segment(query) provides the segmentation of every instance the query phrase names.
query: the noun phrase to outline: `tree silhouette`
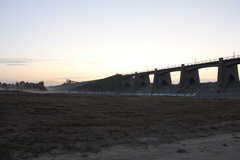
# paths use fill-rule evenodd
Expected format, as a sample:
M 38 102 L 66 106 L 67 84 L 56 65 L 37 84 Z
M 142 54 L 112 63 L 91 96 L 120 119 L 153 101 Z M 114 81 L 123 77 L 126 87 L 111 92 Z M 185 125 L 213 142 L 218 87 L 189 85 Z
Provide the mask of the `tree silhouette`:
M 23 81 L 19 82 L 14 83 L 16 84 L 12 84 L 2 83 L 0 81 L 0 88 L 5 89 L 12 89 L 10 90 L 14 89 L 27 90 L 34 90 L 45 91 L 47 90 L 45 86 L 44 87 L 44 83 L 45 82 L 41 81 L 38 83 L 26 82 Z

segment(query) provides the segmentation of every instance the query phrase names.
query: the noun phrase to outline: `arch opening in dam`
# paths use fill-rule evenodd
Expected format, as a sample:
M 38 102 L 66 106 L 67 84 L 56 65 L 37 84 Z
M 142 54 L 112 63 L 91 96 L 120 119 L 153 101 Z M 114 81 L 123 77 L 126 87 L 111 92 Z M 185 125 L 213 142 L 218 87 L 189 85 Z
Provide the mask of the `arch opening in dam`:
M 153 84 L 154 80 L 154 74 L 149 74 L 150 85 L 151 84 Z
M 172 71 L 174 72 L 170 72 L 171 80 L 172 80 L 172 84 L 175 85 L 180 83 L 180 76 L 181 72 L 179 71 Z
M 204 67 L 206 68 L 201 68 L 199 69 L 199 73 L 200 83 L 208 83 L 217 82 L 218 72 L 218 67 Z

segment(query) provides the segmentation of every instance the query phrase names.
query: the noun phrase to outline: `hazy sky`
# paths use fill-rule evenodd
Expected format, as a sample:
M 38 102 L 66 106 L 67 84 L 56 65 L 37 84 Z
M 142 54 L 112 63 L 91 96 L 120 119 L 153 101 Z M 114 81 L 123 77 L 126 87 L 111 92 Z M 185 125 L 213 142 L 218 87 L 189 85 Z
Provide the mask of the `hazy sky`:
M 118 73 L 128 73 L 174 65 L 215 58 L 230 56 L 235 52 L 236 55 L 240 54 L 240 0 L 0 0 L 0 67 L 1 71 L 0 78 L 0 82 L 14 82 L 22 80 L 36 82 L 44 80 L 47 85 L 52 85 L 56 82 L 64 82 L 67 78 L 78 81 L 83 81 L 102 78 Z M 216 79 L 216 68 L 212 69 L 207 68 L 200 71 L 200 76 L 202 80 L 207 80 Z M 180 73 L 172 73 L 173 78 Z

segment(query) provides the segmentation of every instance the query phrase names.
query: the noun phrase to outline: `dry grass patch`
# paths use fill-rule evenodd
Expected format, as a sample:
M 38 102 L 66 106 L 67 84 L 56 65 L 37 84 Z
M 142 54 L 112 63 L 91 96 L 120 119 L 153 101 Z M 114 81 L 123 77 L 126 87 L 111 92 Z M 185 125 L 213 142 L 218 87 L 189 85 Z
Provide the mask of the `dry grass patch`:
M 0 92 L 0 133 L 1 137 L 0 146 L 0 159 L 27 159 L 30 157 L 34 157 L 57 148 L 63 151 L 87 153 L 88 152 L 98 152 L 103 148 L 120 144 L 136 147 L 143 145 L 147 145 L 147 142 L 142 143 L 139 139 L 146 137 L 156 139 L 155 145 L 163 143 L 171 143 L 181 139 L 205 136 L 221 133 L 227 133 L 240 131 L 240 99 L 211 99 L 195 98 L 173 97 L 138 97 L 95 95 L 67 94 L 36 94 L 16 92 Z

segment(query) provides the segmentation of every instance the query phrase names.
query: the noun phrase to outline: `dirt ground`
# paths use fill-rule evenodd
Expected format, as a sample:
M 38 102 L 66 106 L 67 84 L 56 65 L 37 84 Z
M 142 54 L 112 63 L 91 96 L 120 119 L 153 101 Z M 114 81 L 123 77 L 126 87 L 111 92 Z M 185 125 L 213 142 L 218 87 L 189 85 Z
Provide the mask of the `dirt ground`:
M 15 92 L 0 91 L 0 159 L 5 160 L 14 159 L 29 159 L 40 158 L 47 154 L 50 160 L 60 155 L 77 155 L 84 159 L 89 159 L 93 155 L 97 155 L 99 160 L 112 150 L 110 149 L 121 150 L 122 145 L 130 152 L 136 151 L 139 156 L 144 153 L 142 149 L 154 148 L 150 151 L 146 152 L 145 156 L 153 152 L 157 148 L 163 145 L 186 143 L 190 139 L 203 138 L 207 138 L 212 136 L 229 135 L 236 139 L 240 136 L 233 136 L 240 131 L 240 99 L 217 99 L 209 98 L 165 97 L 120 96 L 104 95 L 60 94 L 53 93 L 49 94 L 26 93 L 14 91 Z M 176 146 L 176 154 L 181 154 L 188 153 L 190 149 Z M 167 151 L 165 156 L 172 156 Z M 228 144 L 222 144 L 223 148 Z M 124 159 L 132 159 L 126 157 Z M 146 159 L 154 159 L 149 157 Z

